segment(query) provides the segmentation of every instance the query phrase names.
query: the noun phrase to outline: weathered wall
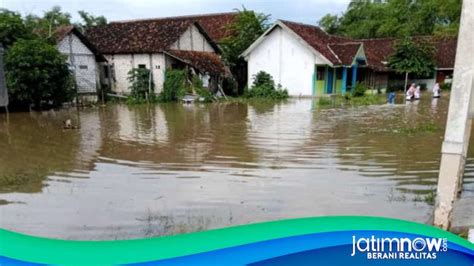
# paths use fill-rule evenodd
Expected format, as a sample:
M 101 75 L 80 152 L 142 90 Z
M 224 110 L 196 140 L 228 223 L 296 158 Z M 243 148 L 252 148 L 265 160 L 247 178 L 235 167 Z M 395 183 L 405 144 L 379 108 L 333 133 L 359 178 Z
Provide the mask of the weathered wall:
M 171 47 L 172 49 L 181 50 L 196 51 L 215 52 L 213 48 L 206 39 L 201 33 L 195 25 L 193 25 L 187 29 L 178 40 L 178 41 L 174 43 Z
M 260 71 L 264 71 L 272 75 L 276 83 L 281 85 L 286 88 L 291 96 L 312 96 L 313 77 L 315 64 L 324 64 L 325 62 L 321 57 L 317 56 L 306 46 L 292 34 L 277 26 L 247 57 L 248 64 L 249 88 L 253 81 L 253 76 Z
M 62 40 L 57 46 L 59 51 L 63 54 L 68 56 L 67 62 L 75 68 L 76 78 L 79 93 L 97 93 L 97 79 L 98 81 L 96 61 L 94 54 L 85 46 L 77 36 L 71 33 Z
M 163 53 L 156 54 L 128 54 L 106 55 L 105 56 L 109 63 L 113 65 L 114 73 L 111 75 L 116 78 L 114 82 L 115 84 L 113 90 L 118 93 L 125 94 L 129 94 L 130 90 L 129 88 L 130 84 L 127 79 L 129 71 L 134 68 L 138 68 L 140 64 L 141 65 L 145 65 L 148 70 L 151 64 L 152 68 L 153 81 L 155 85 L 155 92 L 161 92 L 164 80 L 165 61 Z

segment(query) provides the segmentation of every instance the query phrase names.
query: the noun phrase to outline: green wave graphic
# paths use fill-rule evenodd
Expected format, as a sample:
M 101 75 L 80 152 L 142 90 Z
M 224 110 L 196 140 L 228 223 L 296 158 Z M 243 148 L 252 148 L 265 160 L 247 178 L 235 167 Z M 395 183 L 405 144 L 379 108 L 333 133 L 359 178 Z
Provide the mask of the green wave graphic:
M 424 235 L 429 237 L 446 238 L 451 242 L 470 249 L 474 251 L 474 245 L 461 237 L 440 229 L 427 225 L 395 219 L 376 217 L 352 216 L 326 216 L 275 221 L 238 226 L 180 235 L 134 240 L 98 241 L 73 241 L 35 237 L 0 229 L 0 256 L 24 261 L 49 264 L 89 264 L 93 262 L 98 265 L 111 264 L 120 264 L 152 261 L 194 254 L 241 245 L 280 238 L 309 234 L 327 232 L 361 230 L 390 231 Z

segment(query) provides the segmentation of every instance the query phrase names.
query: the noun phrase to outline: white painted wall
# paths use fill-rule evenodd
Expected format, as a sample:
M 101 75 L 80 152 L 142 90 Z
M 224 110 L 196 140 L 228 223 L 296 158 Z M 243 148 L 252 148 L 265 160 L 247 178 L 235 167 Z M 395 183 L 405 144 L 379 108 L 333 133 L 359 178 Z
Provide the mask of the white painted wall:
M 155 93 L 161 92 L 163 87 L 165 70 L 167 66 L 164 54 L 160 53 L 156 53 L 152 54 L 125 54 L 105 55 L 106 59 L 108 60 L 109 64 L 113 64 L 114 72 L 111 76 L 115 76 L 115 85 L 113 89 L 116 92 L 122 94 L 130 94 L 130 89 L 129 88 L 130 84 L 127 79 L 129 71 L 133 68 L 137 68 L 141 64 L 146 65 L 146 69 L 150 69 L 150 57 L 151 55 L 151 60 L 153 79 L 155 86 Z M 171 46 L 171 49 L 194 51 L 216 52 L 195 25 L 191 25 L 183 34 L 176 43 Z
M 97 91 L 98 74 L 97 70 L 97 66 L 94 54 L 81 41 L 75 34 L 71 33 L 58 43 L 57 47 L 60 52 L 68 57 L 67 60 L 68 64 L 75 68 L 77 87 L 78 85 L 78 93 L 96 93 Z
M 193 51 L 216 52 L 206 39 L 201 33 L 195 25 L 191 25 L 171 47 L 171 49 L 182 50 Z
M 248 64 L 249 88 L 253 81 L 253 76 L 260 71 L 264 71 L 272 75 L 276 83 L 281 85 L 286 88 L 291 96 L 311 96 L 312 92 L 314 68 L 315 64 L 325 64 L 324 59 L 315 54 L 294 35 L 280 27 L 276 27 L 273 31 L 268 34 L 265 38 L 247 57 Z
M 155 93 L 161 92 L 163 85 L 164 80 L 165 60 L 164 54 L 160 53 L 156 53 L 152 54 L 127 54 L 105 55 L 106 59 L 108 60 L 109 64 L 113 64 L 114 72 L 113 77 L 115 74 L 115 85 L 113 89 L 116 92 L 120 94 L 129 94 L 130 90 L 129 88 L 130 84 L 127 79 L 128 73 L 131 69 L 136 68 L 141 64 L 145 65 L 147 69 L 150 69 L 150 64 L 151 62 L 152 69 L 153 81 L 155 85 Z

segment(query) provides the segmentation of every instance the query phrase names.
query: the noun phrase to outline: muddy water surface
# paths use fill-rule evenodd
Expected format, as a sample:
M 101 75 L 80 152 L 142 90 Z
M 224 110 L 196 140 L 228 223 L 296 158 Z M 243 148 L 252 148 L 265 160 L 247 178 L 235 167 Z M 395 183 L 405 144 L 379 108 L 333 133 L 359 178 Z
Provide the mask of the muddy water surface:
M 377 215 L 430 223 L 433 209 L 430 199 L 436 186 L 442 140 L 448 104 L 448 96 L 438 100 L 424 99 L 420 102 L 405 105 L 346 108 L 319 108 L 316 101 L 309 99 L 295 99 L 279 104 L 227 104 L 193 105 L 169 104 L 133 107 L 118 105 L 77 111 L 73 109 L 38 113 L 12 113 L 8 118 L 0 113 L 0 225 L 4 228 L 34 235 L 68 239 L 123 239 L 173 234 L 276 219 L 323 215 Z M 473 197 L 473 162 L 469 159 L 462 197 Z M 74 130 L 62 130 L 62 121 L 69 118 L 81 128 Z

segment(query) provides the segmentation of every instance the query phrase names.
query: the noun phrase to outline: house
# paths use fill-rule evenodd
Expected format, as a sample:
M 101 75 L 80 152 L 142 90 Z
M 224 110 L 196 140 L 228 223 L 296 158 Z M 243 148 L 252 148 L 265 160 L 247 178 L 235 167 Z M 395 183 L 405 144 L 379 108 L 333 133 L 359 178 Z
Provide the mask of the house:
M 288 89 L 289 94 L 293 96 L 319 96 L 325 94 L 344 93 L 358 82 L 358 69 L 360 65 L 365 66 L 367 60 L 365 55 L 363 43 L 353 41 L 347 38 L 329 35 L 319 28 L 315 26 L 281 20 L 279 20 L 271 27 L 242 54 L 248 63 L 249 88 L 251 85 L 253 76 L 260 71 L 264 71 L 272 75 L 277 83 Z
M 78 97 L 78 102 L 93 102 L 97 101 L 97 91 L 100 87 L 99 77 L 98 63 L 102 63 L 106 61 L 105 59 L 80 31 L 73 26 L 61 26 L 54 32 L 53 37 L 55 39 L 57 47 L 60 53 L 67 56 L 67 61 L 72 71 L 77 89 Z
M 91 28 L 86 33 L 87 37 L 107 59 L 108 63 L 102 66 L 102 83 L 110 87 L 116 94 L 130 94 L 130 83 L 127 79 L 129 71 L 135 68 L 146 68 L 151 70 L 151 78 L 155 86 L 155 92 L 160 92 L 163 87 L 166 69 L 187 69 L 191 72 L 199 75 L 203 79 L 203 84 L 214 92 L 224 76 L 228 75 L 228 71 L 221 59 L 218 43 L 229 34 L 228 29 L 224 26 L 233 20 L 235 13 L 224 13 L 196 16 L 188 16 L 113 22 L 106 25 Z
M 384 89 L 403 79 L 387 66 L 388 58 L 393 51 L 395 39 L 369 39 L 361 40 L 331 35 L 328 34 L 316 26 L 282 20 L 278 20 L 245 51 L 242 55 L 248 63 L 248 86 L 250 87 L 253 81 L 251 77 L 260 71 L 264 71 L 272 75 L 275 81 L 288 89 L 289 94 L 293 96 L 319 96 L 327 94 L 343 94 L 353 88 L 358 82 L 362 82 L 374 89 Z M 444 39 L 428 38 L 437 48 L 436 60 L 437 64 L 436 73 L 428 77 L 415 77 L 410 81 L 424 84 L 429 88 L 436 82 L 442 82 L 451 75 L 454 64 L 456 40 L 452 38 Z
M 397 74 L 391 69 L 387 65 L 390 56 L 394 51 L 394 46 L 397 39 L 391 38 L 379 38 L 375 39 L 364 39 L 360 40 L 364 45 L 368 61 L 367 68 L 362 79 L 371 87 L 378 89 L 382 89 L 390 87 L 403 87 L 404 83 L 404 75 Z M 456 53 L 457 41 L 456 37 L 426 37 L 414 37 L 414 41 L 422 40 L 432 44 L 436 51 L 434 60 L 436 64 L 435 70 L 431 75 L 423 77 L 418 77 L 410 75 L 409 83 L 416 83 L 431 88 L 437 83 L 451 82 L 453 74 Z

